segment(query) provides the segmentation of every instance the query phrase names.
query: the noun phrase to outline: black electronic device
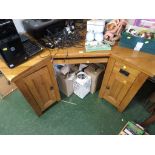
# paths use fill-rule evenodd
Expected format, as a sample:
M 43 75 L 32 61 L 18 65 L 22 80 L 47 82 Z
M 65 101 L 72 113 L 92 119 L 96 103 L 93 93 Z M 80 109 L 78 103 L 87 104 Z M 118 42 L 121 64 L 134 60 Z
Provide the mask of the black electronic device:
M 10 68 L 12 68 L 20 64 L 26 60 L 28 59 L 28 57 L 25 51 L 21 41 L 20 37 L 12 20 L 10 19 L 7 20 L 3 19 L 4 20 L 0 20 L 0 52 L 5 61 Z
M 27 32 L 37 39 L 43 38 L 46 33 L 47 33 L 46 30 L 47 29 L 50 27 L 54 30 L 51 31 L 57 31 L 65 27 L 65 24 L 66 20 L 62 19 L 26 19 L 24 20 L 23 21 L 23 25 L 26 32 Z
M 30 38 L 23 34 L 21 35 L 20 36 L 21 40 L 25 51 L 27 55 L 29 58 L 33 56 L 39 52 L 43 49 L 41 45 L 35 41 L 31 40 Z
M 61 20 L 59 19 L 27 19 L 23 21 L 23 23 L 25 30 L 38 40 L 40 44 L 47 48 L 62 48 L 69 47 L 73 46 L 81 41 L 83 38 L 80 33 L 81 29 L 80 30 L 75 26 L 78 20 L 66 19 L 67 20 L 63 19 Z
M 7 64 L 10 68 L 12 68 L 22 63 L 28 59 L 30 57 L 42 50 L 42 47 L 37 44 L 36 42 L 32 41 L 27 37 L 23 35 L 20 36 L 17 31 L 15 26 L 13 22 L 13 20 L 9 19 L 7 20 L 3 19 L 5 20 L 0 20 L 0 53 Z

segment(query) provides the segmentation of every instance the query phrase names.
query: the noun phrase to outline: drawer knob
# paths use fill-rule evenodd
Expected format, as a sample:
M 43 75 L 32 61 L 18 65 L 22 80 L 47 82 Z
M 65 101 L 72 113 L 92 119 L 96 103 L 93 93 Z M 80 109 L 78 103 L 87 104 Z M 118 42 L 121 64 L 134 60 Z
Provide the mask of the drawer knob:
M 123 68 L 124 69 L 128 68 L 124 65 Z
M 52 85 L 50 88 L 51 91 L 54 89 Z
M 110 87 L 108 86 L 106 86 L 106 89 L 110 89 Z

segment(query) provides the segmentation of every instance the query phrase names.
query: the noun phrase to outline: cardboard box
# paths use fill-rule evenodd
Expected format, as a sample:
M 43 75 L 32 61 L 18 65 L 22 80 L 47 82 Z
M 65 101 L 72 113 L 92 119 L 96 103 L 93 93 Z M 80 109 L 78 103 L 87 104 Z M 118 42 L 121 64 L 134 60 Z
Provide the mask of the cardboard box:
M 74 93 L 82 99 L 90 92 L 91 82 L 91 77 L 85 73 L 83 72 L 79 72 L 77 75 L 77 76 L 73 83 L 73 87 Z
M 17 89 L 16 85 L 13 83 L 8 82 L 6 78 L 1 74 L 0 75 L 0 99 L 1 99 L 8 95 L 12 92 Z
M 71 64 L 70 67 L 71 72 L 73 72 L 77 73 L 79 70 L 79 64 L 75 65 L 77 64 Z
M 60 73 L 58 73 L 57 76 L 58 85 L 61 92 L 67 96 L 68 97 L 72 95 L 73 93 L 73 78 L 69 77 L 71 76 L 66 76 Z
M 92 64 L 88 66 L 84 71 L 85 73 L 91 77 L 91 87 L 90 91 L 92 94 L 96 92 L 96 90 L 98 90 L 100 88 L 103 77 L 104 72 L 105 68 L 103 68 L 105 67 L 101 68 L 98 66 L 94 64 Z

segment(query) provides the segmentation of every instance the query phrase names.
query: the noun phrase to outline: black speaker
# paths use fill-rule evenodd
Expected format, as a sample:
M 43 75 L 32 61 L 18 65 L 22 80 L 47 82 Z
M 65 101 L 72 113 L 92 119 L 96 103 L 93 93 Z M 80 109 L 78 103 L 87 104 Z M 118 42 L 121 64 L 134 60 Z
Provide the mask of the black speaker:
M 12 68 L 20 64 L 26 60 L 28 59 L 28 57 L 25 51 L 19 35 L 13 22 L 14 21 L 10 19 L 4 20 L 6 19 L 2 19 L 1 21 L 0 19 L 0 52 L 3 58 L 9 67 Z

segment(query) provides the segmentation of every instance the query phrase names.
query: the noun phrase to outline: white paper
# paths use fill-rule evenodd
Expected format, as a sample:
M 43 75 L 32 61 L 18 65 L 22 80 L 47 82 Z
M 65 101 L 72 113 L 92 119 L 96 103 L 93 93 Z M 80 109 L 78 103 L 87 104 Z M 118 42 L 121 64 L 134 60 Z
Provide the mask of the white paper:
M 144 43 L 140 42 L 137 42 L 136 46 L 135 46 L 134 50 L 139 51 L 140 51 L 140 50 L 142 47 Z

